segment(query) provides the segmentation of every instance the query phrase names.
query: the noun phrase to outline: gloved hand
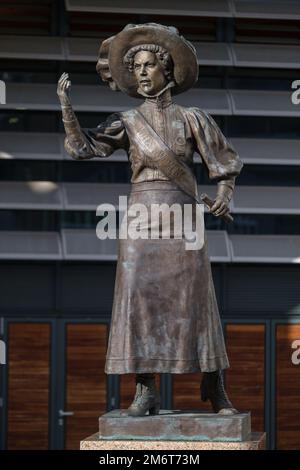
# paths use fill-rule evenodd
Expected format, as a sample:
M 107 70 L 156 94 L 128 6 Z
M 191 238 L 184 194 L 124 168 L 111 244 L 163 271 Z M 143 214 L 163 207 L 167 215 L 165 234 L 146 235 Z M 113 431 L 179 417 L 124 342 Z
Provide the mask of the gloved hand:
M 229 210 L 229 204 L 232 197 L 235 184 L 235 178 L 229 178 L 231 179 L 222 180 L 218 182 L 218 186 L 217 193 L 213 206 L 210 208 L 210 212 L 214 214 L 215 216 L 219 217 L 230 211 Z

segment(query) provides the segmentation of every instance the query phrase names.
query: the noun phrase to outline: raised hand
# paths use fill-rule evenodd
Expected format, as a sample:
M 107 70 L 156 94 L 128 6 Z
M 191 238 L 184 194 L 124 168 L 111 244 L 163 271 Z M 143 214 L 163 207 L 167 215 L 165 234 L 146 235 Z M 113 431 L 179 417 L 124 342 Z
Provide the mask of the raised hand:
M 71 82 L 69 79 L 69 74 L 64 72 L 61 76 L 58 82 L 57 91 L 60 101 L 62 105 L 69 105 L 70 103 L 70 99 L 69 95 L 71 86 Z

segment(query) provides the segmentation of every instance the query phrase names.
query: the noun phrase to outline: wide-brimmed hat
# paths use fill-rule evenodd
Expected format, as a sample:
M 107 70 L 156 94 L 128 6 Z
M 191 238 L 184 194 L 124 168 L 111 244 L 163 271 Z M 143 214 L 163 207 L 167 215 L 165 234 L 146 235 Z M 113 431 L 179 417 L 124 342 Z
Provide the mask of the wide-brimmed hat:
M 198 67 L 196 51 L 193 45 L 182 36 L 180 36 L 178 30 L 173 27 L 169 27 L 154 23 L 140 24 L 142 25 L 129 24 L 118 34 L 103 41 L 99 50 L 98 60 L 96 68 L 103 81 L 107 82 L 114 91 L 120 90 L 134 97 L 143 98 L 137 91 L 138 84 L 134 74 L 130 72 L 123 59 L 126 54 L 131 48 L 139 45 L 152 44 L 160 46 L 168 51 L 172 58 L 174 66 L 173 74 L 175 81 L 175 85 L 172 89 L 172 94 L 178 94 L 192 87 L 198 78 Z

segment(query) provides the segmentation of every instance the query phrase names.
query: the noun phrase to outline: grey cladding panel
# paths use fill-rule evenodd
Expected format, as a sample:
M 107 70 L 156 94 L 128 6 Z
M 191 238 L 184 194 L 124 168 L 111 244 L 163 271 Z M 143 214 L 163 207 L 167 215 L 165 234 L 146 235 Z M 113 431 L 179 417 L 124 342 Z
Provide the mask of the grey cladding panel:
M 57 210 L 62 209 L 62 197 L 60 188 L 58 184 L 50 181 L 32 181 L 24 182 L 4 181 L 0 183 L 0 208 L 33 209 L 52 209 Z
M 189 90 L 185 93 L 174 97 L 174 101 L 180 105 L 187 107 L 197 107 L 203 109 L 212 114 L 227 115 L 233 114 L 232 113 L 230 102 L 228 94 L 225 90 L 203 89 L 196 88 Z
M 294 235 L 231 235 L 230 238 L 232 246 L 233 262 L 283 262 L 300 263 L 300 236 Z
M 53 260 L 62 258 L 59 234 L 55 232 L 38 232 L 6 231 L 0 231 L 0 259 L 46 259 Z
M 282 214 L 300 214 L 300 188 L 296 187 L 285 187 L 263 186 L 236 186 L 233 198 L 233 208 L 234 212 L 247 213 L 259 213 Z
M 96 234 L 96 226 L 95 230 L 79 229 L 66 229 L 62 231 L 62 238 L 64 254 L 64 259 L 73 259 L 96 260 L 117 260 L 117 247 L 118 239 L 112 239 L 100 240 Z
M 295 165 L 300 165 L 300 140 L 292 139 L 259 139 L 255 138 L 251 139 L 243 138 L 231 138 L 230 140 L 236 150 L 240 155 L 244 163 L 257 164 L 264 164 Z
M 233 114 L 238 115 L 267 116 L 291 116 L 300 117 L 300 111 L 299 106 L 294 105 L 291 100 L 291 92 L 287 91 L 276 91 L 254 90 L 231 90 L 230 94 L 232 98 Z
M 293 20 L 300 19 L 300 5 L 298 1 L 280 0 L 233 0 L 233 6 L 234 16 L 238 17 L 253 18 L 259 18 L 257 19 L 268 18 L 279 19 L 281 20 L 286 19 Z
M 19 58 L 41 60 L 62 60 L 64 59 L 62 42 L 60 37 L 34 36 L 29 36 L 1 35 L 0 44 L 0 58 L 10 58 L 8 59 Z
M 83 210 L 96 210 L 97 206 L 104 203 L 113 204 L 116 208 L 119 203 L 119 196 L 128 196 L 130 188 L 130 185 L 124 184 L 113 184 L 107 183 L 103 184 L 93 183 L 85 184 L 87 183 L 64 183 L 63 186 L 64 190 L 65 204 L 66 209 L 72 210 L 76 209 Z
M 49 160 L 58 160 L 62 159 L 62 148 L 61 137 L 59 134 L 51 133 L 17 132 L 19 133 L 11 132 L 0 132 L 0 158 L 9 159 L 26 159 Z
M 197 52 L 198 61 L 200 65 L 220 65 L 229 66 L 233 65 L 230 48 L 228 44 L 224 43 L 212 42 L 192 42 L 195 47 Z
M 93 261 L 100 260 L 104 261 L 117 259 L 117 251 L 118 239 L 111 239 L 101 240 L 96 237 L 96 230 L 76 229 L 62 230 L 63 247 L 65 259 L 72 259 L 95 260 Z M 223 231 L 218 232 L 208 231 L 208 240 L 209 254 L 212 261 L 219 262 L 230 261 L 230 255 L 228 245 L 227 234 Z
M 190 0 L 183 2 L 179 0 L 175 0 L 168 6 L 159 0 L 154 0 L 148 5 L 144 5 L 138 0 L 130 0 L 125 3 L 120 0 L 112 2 L 108 0 L 66 0 L 66 7 L 68 11 L 91 12 L 98 12 L 144 14 L 186 16 L 233 17 L 283 19 L 294 20 L 300 18 L 300 6 L 298 2 L 287 0 L 288 1 L 280 0 L 231 0 L 216 0 L 212 1 L 208 0 L 201 0 L 201 2 Z
M 168 5 L 160 0 L 152 0 L 151 3 L 143 5 L 139 0 L 131 0 L 126 2 L 126 3 L 121 0 L 116 0 L 112 2 L 108 0 L 90 0 L 86 1 L 82 0 L 66 0 L 66 7 L 68 11 L 78 11 L 120 13 L 143 14 L 193 16 L 226 16 L 232 16 L 228 0 L 214 0 L 213 2 L 209 0 L 201 0 L 201 2 L 197 2 L 193 0 L 186 0 L 184 3 L 179 0 L 173 0 L 171 4 Z
M 284 68 L 300 68 L 300 46 L 284 45 L 258 44 L 235 44 L 231 45 L 232 50 L 234 65 L 239 67 L 244 66 L 260 67 L 267 68 L 265 67 Z
M 230 255 L 228 243 L 228 237 L 226 231 L 207 231 L 208 243 L 209 255 L 212 262 L 230 262 Z
M 81 61 L 96 62 L 99 48 L 103 38 L 79 38 L 74 37 L 72 38 L 65 38 L 67 51 L 67 59 L 73 61 Z
M 112 91 L 107 87 L 103 85 L 96 86 L 90 85 L 72 85 L 72 101 L 75 110 L 97 112 L 108 112 L 123 111 L 141 104 L 140 100 L 132 98 L 122 93 L 116 93 Z M 57 86 L 54 84 L 49 84 L 11 83 L 7 83 L 7 103 L 1 106 L 5 109 L 14 109 L 18 108 L 44 110 L 61 110 L 56 91 Z

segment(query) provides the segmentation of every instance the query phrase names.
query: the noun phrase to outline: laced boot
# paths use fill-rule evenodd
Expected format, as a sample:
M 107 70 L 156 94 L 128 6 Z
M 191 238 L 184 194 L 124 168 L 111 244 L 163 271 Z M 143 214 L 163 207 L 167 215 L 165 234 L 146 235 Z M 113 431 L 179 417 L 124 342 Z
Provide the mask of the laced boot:
M 223 375 L 221 369 L 213 372 L 204 372 L 201 387 L 201 398 L 204 403 L 208 399 L 210 400 L 213 409 L 215 413 L 226 415 L 234 414 L 239 413 L 233 406 L 229 399 L 224 387 Z
M 155 374 L 136 374 L 136 391 L 134 399 L 127 411 L 129 416 L 144 416 L 149 410 L 149 415 L 159 414 L 160 404 L 160 397 L 159 393 L 156 389 L 155 384 Z

